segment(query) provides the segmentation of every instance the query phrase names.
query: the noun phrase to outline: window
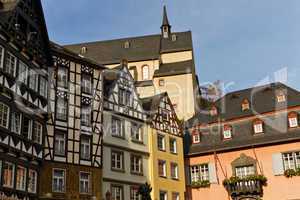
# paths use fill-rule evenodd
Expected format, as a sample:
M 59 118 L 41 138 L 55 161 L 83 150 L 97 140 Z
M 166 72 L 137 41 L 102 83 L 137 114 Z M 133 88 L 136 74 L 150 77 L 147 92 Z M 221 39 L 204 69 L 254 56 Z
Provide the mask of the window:
M 131 155 L 130 161 L 131 163 L 131 173 L 138 174 L 142 174 L 143 172 L 143 161 L 142 156 L 135 155 Z
M 59 193 L 65 192 L 65 170 L 61 169 L 53 169 L 52 186 L 52 191 L 55 192 L 61 192 Z
M 159 86 L 164 86 L 165 84 L 165 83 L 164 79 L 159 79 Z
M 56 119 L 61 120 L 67 121 L 65 120 L 67 120 L 68 112 L 68 103 L 67 99 L 63 98 L 59 96 L 58 95 L 56 106 Z
M 176 154 L 177 152 L 177 142 L 175 138 L 170 138 L 170 142 L 169 140 L 170 146 L 170 152 Z
M 91 158 L 91 142 L 90 137 L 86 136 L 82 136 L 81 138 L 80 149 L 80 153 L 81 159 L 86 160 L 90 160 Z
M 164 151 L 165 151 L 165 136 L 163 135 L 158 134 L 157 137 L 158 149 Z
M 124 187 L 120 186 L 113 185 L 111 188 L 111 190 L 112 200 L 123 200 L 123 188 Z
M 9 107 L 6 105 L 2 103 L 0 103 L 0 126 L 5 127 L 3 128 L 8 128 L 9 112 Z
M 47 98 L 47 87 L 48 89 L 47 83 L 48 85 L 46 78 L 42 77 L 40 77 L 40 84 L 39 88 L 40 86 L 39 91 L 40 95 L 46 98 Z
M 143 141 L 142 134 L 142 129 L 141 125 L 134 123 L 132 123 L 131 126 L 131 136 L 133 141 L 143 142 L 141 141 Z
M 209 169 L 208 164 L 202 164 L 200 165 L 191 166 L 190 168 L 191 176 L 191 181 L 194 182 L 209 180 Z
M 4 162 L 3 171 L 3 185 L 4 187 L 13 188 L 14 186 L 14 181 L 15 167 L 13 163 L 8 162 Z
M 39 124 L 41 123 L 35 121 L 33 124 L 33 127 L 32 140 L 37 143 L 42 144 L 42 124 Z
M 180 200 L 180 198 L 179 193 L 175 192 L 172 192 L 172 200 Z
M 65 150 L 66 140 L 66 134 L 58 132 L 56 132 L 55 135 L 55 142 L 54 146 L 55 148 L 55 152 L 54 150 L 55 155 L 61 156 L 65 156 L 66 152 Z
M 166 177 L 166 161 L 163 160 L 159 160 L 158 162 L 158 166 L 159 176 L 162 177 Z
M 279 103 L 287 101 L 286 100 L 286 98 L 284 94 L 281 93 L 277 95 L 277 102 Z
M 34 170 L 29 170 L 28 183 L 28 192 L 31 193 L 36 193 L 37 185 L 37 172 Z
M 91 125 L 91 121 L 92 117 L 91 112 L 92 114 L 91 105 L 82 105 L 81 110 L 81 125 L 84 126 L 90 127 Z
M 143 78 L 141 79 L 145 80 L 149 80 L 149 67 L 150 66 L 146 65 L 142 67 L 142 72 Z
M 162 116 L 162 119 L 165 121 L 169 121 L 169 117 L 170 113 L 167 109 L 160 109 L 160 112 Z
M 172 36 L 172 40 L 173 42 L 177 40 L 177 37 L 174 33 Z
M 92 76 L 87 74 L 82 74 L 82 78 L 81 89 L 83 93 L 90 94 L 92 93 Z
M 179 178 L 178 175 L 178 164 L 174 163 L 171 163 L 170 167 L 171 165 L 171 178 L 174 179 L 178 179 Z
M 167 192 L 163 191 L 160 191 L 159 196 L 159 200 L 167 200 Z
M 16 186 L 17 191 L 18 190 L 25 191 L 26 187 L 26 170 L 27 172 L 26 168 L 19 166 L 18 165 L 17 170 Z
M 137 186 L 131 186 L 130 189 L 130 200 L 142 200 L 141 195 L 139 195 L 138 190 L 139 192 L 139 187 Z
M 5 66 L 4 71 L 8 74 L 14 77 L 15 76 L 15 72 L 17 61 L 16 57 L 12 55 L 12 54 L 8 52 L 6 55 L 5 64 Z
M 88 194 L 91 192 L 90 179 L 90 175 L 91 177 L 90 173 L 84 172 L 80 172 L 79 179 L 80 185 L 79 192 L 83 194 Z
M 193 129 L 192 138 L 192 142 L 195 144 L 200 143 L 200 134 L 199 130 L 195 129 L 194 131 Z
M 58 66 L 57 77 L 57 83 L 58 87 L 67 88 L 68 86 L 68 69 L 65 67 L 60 66 L 59 68 Z
M 32 126 L 32 122 L 29 118 L 25 117 L 23 119 L 23 130 L 22 134 L 25 138 L 29 139 L 31 138 Z
M 130 106 L 131 92 L 128 90 L 122 89 L 124 88 L 119 88 L 118 94 L 119 102 L 122 105 Z
M 12 112 L 11 121 L 11 131 L 15 133 L 20 134 L 21 128 L 21 115 L 20 113 Z
M 296 112 L 292 112 L 288 114 L 288 119 L 289 127 L 291 128 L 298 127 L 298 114 Z
M 30 74 L 29 83 L 29 88 L 35 91 L 38 91 L 38 75 L 35 71 L 31 70 L 30 69 L 29 76 Z
M 28 66 L 21 61 L 19 63 L 19 67 L 18 80 L 23 83 L 26 84 L 27 84 L 28 72 Z
M 242 103 L 242 111 L 249 110 L 250 109 L 250 105 L 248 99 L 244 99 Z
M 4 49 L 1 45 L 0 47 L 0 68 L 3 68 L 4 52 Z
M 127 49 L 131 46 L 130 45 L 129 41 L 126 41 L 124 44 L 124 48 Z
M 232 127 L 229 125 L 225 125 L 223 129 L 223 138 L 226 139 L 231 139 L 232 137 Z
M 300 152 L 290 152 L 288 153 L 284 153 L 282 154 L 283 158 L 284 168 L 285 170 L 290 169 L 294 169 L 294 170 L 298 168 L 300 168 Z
M 80 51 L 80 53 L 81 55 L 86 54 L 87 50 L 87 47 L 82 47 Z
M 255 134 L 262 133 L 263 133 L 263 122 L 261 120 L 257 119 L 258 120 L 255 120 L 253 124 L 254 132 Z
M 116 151 L 112 151 L 111 156 L 111 168 L 115 170 L 123 170 L 124 166 L 124 157 L 123 152 Z
M 121 137 L 123 138 L 124 136 L 124 121 L 119 119 L 115 117 L 113 117 L 112 120 L 112 136 Z
M 249 176 L 249 175 L 253 175 L 255 174 L 255 170 L 254 165 L 251 165 L 247 166 L 240 166 L 235 168 L 235 172 L 237 177 L 243 178 Z

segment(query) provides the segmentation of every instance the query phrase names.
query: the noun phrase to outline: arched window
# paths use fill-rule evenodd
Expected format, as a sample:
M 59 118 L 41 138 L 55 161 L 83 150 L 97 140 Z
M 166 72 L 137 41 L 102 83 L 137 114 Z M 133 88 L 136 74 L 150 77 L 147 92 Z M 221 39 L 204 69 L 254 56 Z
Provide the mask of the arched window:
M 250 105 L 248 99 L 244 99 L 242 103 L 242 111 L 245 111 L 250 109 Z
M 298 114 L 296 112 L 292 112 L 288 114 L 288 119 L 289 127 L 291 128 L 298 127 Z
M 142 67 L 142 72 L 143 80 L 148 80 L 149 78 L 149 67 L 150 66 L 146 65 Z
M 223 130 L 223 139 L 231 139 L 232 137 L 232 126 L 230 125 L 224 125 Z
M 255 134 L 262 133 L 263 133 L 263 121 L 260 119 L 255 119 L 253 122 L 253 129 Z

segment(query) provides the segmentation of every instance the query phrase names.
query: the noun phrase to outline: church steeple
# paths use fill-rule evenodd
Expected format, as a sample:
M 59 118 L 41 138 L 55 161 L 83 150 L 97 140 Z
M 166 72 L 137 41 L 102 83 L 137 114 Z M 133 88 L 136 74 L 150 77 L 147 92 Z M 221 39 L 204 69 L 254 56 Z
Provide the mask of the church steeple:
M 161 29 L 163 38 L 169 38 L 171 31 L 171 24 L 170 26 L 167 14 L 166 6 L 164 6 L 163 13 L 163 19 Z

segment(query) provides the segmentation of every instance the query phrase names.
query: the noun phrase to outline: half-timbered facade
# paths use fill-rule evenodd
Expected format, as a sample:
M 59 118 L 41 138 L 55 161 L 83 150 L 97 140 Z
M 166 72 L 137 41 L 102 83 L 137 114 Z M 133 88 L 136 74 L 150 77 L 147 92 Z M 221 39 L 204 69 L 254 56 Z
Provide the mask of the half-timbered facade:
M 52 44 L 52 51 L 54 62 L 54 67 L 52 72 L 49 90 L 50 96 L 49 109 L 51 112 L 48 122 L 48 131 L 45 140 L 45 149 L 44 154 L 45 162 L 42 168 L 40 195 L 41 198 L 50 199 L 66 199 L 71 200 L 82 199 L 101 199 L 102 154 L 102 87 L 102 77 L 101 72 L 103 67 L 95 64 L 90 61 L 68 51 L 56 44 Z
M 154 96 L 142 99 L 144 111 L 147 111 L 148 133 L 150 152 L 150 182 L 153 189 L 152 192 L 152 199 L 157 199 L 162 200 L 173 199 L 175 200 L 184 199 L 185 189 L 184 161 L 183 154 L 183 138 L 181 124 L 178 119 L 175 111 L 169 98 L 167 92 Z
M 47 71 L 49 66 L 51 66 L 51 58 L 49 51 L 48 37 L 41 4 L 40 0 L 22 0 L 18 1 L 14 0 L 1 0 L 0 3 L 0 178 L 0 199 L 29 200 L 37 199 L 38 196 L 40 168 L 43 158 L 43 141 L 46 130 L 47 110 L 47 99 L 48 95 L 47 91 L 48 79 Z
M 141 199 L 137 193 L 139 186 L 149 180 L 149 171 L 148 167 L 149 155 L 147 128 L 145 122 L 146 116 L 143 110 L 142 105 L 135 88 L 133 79 L 127 67 L 127 63 L 125 60 L 120 66 L 112 70 L 106 70 L 104 73 L 104 83 L 105 87 L 104 92 L 104 134 L 103 143 L 104 156 L 103 163 L 103 198 L 109 196 L 114 200 L 125 200 L 129 199 L 136 200 Z

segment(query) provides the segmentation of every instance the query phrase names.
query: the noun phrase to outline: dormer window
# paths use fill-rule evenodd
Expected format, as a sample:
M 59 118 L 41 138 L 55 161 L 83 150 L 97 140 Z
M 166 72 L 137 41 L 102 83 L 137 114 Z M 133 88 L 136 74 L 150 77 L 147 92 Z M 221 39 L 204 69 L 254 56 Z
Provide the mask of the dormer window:
M 263 121 L 259 119 L 255 119 L 257 120 L 254 120 L 253 125 L 254 133 L 256 134 L 263 133 Z
M 296 112 L 292 112 L 288 114 L 288 119 L 289 127 L 291 128 L 298 127 L 298 114 Z
M 193 144 L 197 144 L 200 143 L 200 134 L 199 130 L 194 130 L 192 134 L 192 140 Z
M 82 55 L 86 54 L 87 52 L 87 47 L 82 47 L 80 53 Z
M 217 112 L 217 108 L 215 106 L 211 106 L 213 107 L 210 109 L 210 115 L 213 116 L 217 115 L 218 113 Z
M 224 125 L 223 132 L 223 138 L 226 139 L 231 139 L 232 137 L 232 127 L 229 125 Z
M 248 99 L 244 99 L 242 103 L 242 111 L 245 111 L 250 109 L 250 105 Z
M 278 103 L 285 102 L 286 101 L 286 97 L 283 93 L 279 93 L 278 95 L 277 93 L 277 101 Z
M 130 48 L 130 44 L 129 41 L 126 41 L 124 44 L 124 48 L 126 49 Z
M 177 37 L 174 33 L 172 36 L 172 40 L 174 43 L 177 39 Z

